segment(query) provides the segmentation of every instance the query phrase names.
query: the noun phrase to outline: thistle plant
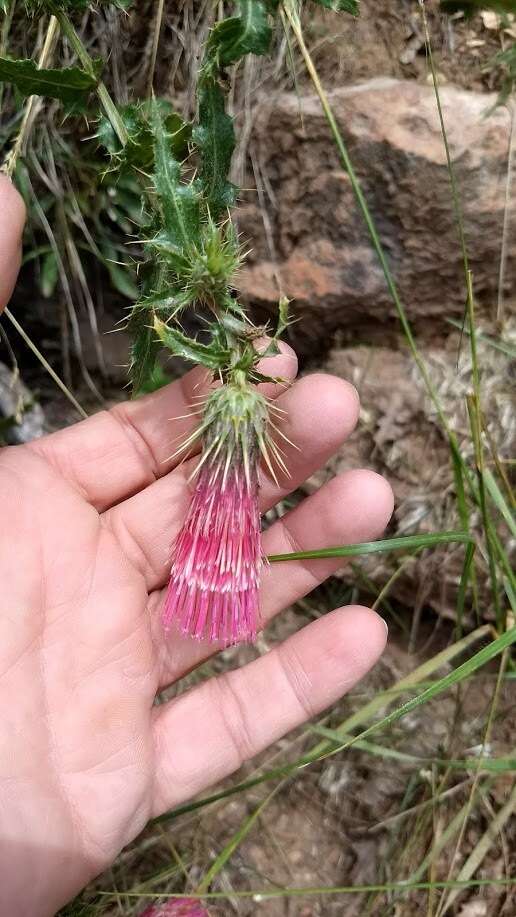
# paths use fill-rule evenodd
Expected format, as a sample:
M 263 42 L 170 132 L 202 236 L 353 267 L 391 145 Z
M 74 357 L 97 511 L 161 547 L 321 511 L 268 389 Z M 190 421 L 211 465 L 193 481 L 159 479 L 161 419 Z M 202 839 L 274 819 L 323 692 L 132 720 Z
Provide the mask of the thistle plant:
M 154 169 L 152 178 L 150 232 L 145 246 L 148 256 L 142 297 L 133 309 L 129 324 L 134 336 L 131 371 L 136 390 L 153 371 L 160 345 L 189 361 L 205 366 L 212 374 L 212 388 L 203 405 L 200 424 L 181 449 L 186 450 L 200 440 L 201 454 L 194 473 L 196 489 L 183 527 L 173 546 L 171 574 L 163 616 L 165 631 L 176 621 L 183 633 L 228 644 L 255 638 L 258 620 L 258 593 L 261 564 L 260 515 L 258 506 L 259 462 L 263 458 L 273 475 L 283 464 L 280 449 L 271 436 L 271 407 L 253 384 L 266 379 L 259 371 L 256 342 L 270 332 L 266 355 L 277 353 L 277 340 L 287 323 L 287 300 L 281 300 L 276 331 L 254 326 L 234 292 L 234 279 L 243 255 L 229 212 L 237 193 L 228 176 L 235 142 L 233 123 L 225 109 L 224 68 L 247 53 L 266 53 L 273 35 L 265 3 L 242 2 L 239 15 L 220 22 L 210 34 L 198 82 L 198 122 L 192 126 L 189 155 L 197 158 L 197 174 L 190 179 L 183 176 L 189 165 L 174 154 L 174 139 L 186 135 L 182 126 L 172 135 L 162 120 L 157 104 L 152 103 L 149 123 L 154 140 Z M 206 342 L 185 334 L 180 324 L 184 311 L 190 307 L 203 317 Z
M 255 327 L 235 291 L 237 269 L 245 256 L 230 216 L 238 194 L 229 177 L 235 137 L 233 120 L 227 112 L 228 69 L 248 54 L 267 55 L 272 45 L 274 18 L 284 5 L 277 0 L 238 0 L 234 14 L 217 22 L 209 34 L 197 82 L 197 116 L 193 124 L 185 123 L 167 102 L 153 98 L 117 108 L 100 79 L 101 63 L 90 59 L 74 28 L 71 15 L 87 6 L 86 0 L 27 0 L 26 7 L 31 16 L 50 13 L 75 51 L 84 70 L 48 71 L 35 68 L 33 61 L 0 61 L 0 76 L 23 85 L 25 93 L 46 93 L 51 83 L 54 97 L 70 104 L 70 82 L 77 84 L 71 102 L 83 104 L 95 87 L 104 114 L 98 119 L 97 139 L 108 154 L 107 170 L 121 176 L 128 171 L 142 178 L 144 264 L 140 265 L 141 295 L 131 310 L 127 324 L 132 337 L 130 374 L 135 394 L 153 384 L 160 349 L 206 369 L 210 375 L 209 393 L 200 406 L 200 423 L 179 451 L 188 456 L 191 448 L 200 444 L 200 455 L 193 474 L 194 494 L 185 522 L 172 548 L 171 576 L 163 614 L 165 632 L 176 622 L 183 633 L 228 644 L 255 638 L 258 624 L 258 590 L 262 563 L 258 498 L 260 464 L 265 464 L 274 479 L 279 469 L 288 475 L 277 440 L 282 435 L 274 420 L 274 407 L 256 390 L 256 382 L 271 381 L 258 370 L 260 358 L 278 353 L 278 339 L 288 324 L 287 299 L 280 299 L 276 327 Z M 314 0 L 323 6 L 357 13 L 356 0 Z M 184 331 L 193 316 L 202 323 L 202 337 Z M 257 345 L 267 337 L 266 348 Z

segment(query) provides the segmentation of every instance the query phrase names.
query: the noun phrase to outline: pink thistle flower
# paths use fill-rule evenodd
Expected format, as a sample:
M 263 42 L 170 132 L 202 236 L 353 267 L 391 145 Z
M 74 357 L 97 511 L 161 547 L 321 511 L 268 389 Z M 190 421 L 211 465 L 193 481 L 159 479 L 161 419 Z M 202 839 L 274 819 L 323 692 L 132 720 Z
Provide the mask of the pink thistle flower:
M 261 454 L 272 471 L 268 448 L 281 464 L 277 446 L 266 441 L 268 409 L 266 399 L 244 382 L 228 383 L 215 390 L 208 399 L 200 428 L 189 441 L 201 434 L 203 443 L 202 454 L 196 470 L 196 483 L 193 498 L 183 526 L 174 544 L 171 574 L 163 615 L 163 625 L 166 632 L 175 619 L 184 634 L 200 639 L 204 637 L 227 645 L 255 639 L 259 615 L 258 603 L 260 574 L 262 565 L 260 518 L 258 502 L 258 462 Z
M 139 917 L 209 917 L 208 912 L 197 899 L 187 898 L 174 898 L 162 904 L 154 904 L 148 907 Z

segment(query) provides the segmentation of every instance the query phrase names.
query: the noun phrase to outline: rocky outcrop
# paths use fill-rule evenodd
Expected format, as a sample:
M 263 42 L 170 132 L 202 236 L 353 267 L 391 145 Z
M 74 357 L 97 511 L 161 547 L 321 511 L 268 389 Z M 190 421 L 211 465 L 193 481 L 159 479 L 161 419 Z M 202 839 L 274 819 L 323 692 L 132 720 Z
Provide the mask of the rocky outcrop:
M 294 314 L 301 319 L 294 328 L 294 336 L 304 349 L 327 345 L 335 330 L 388 323 L 396 314 L 347 176 L 341 167 L 317 98 L 284 93 L 261 105 L 255 120 L 254 173 L 260 175 L 260 195 L 245 207 L 239 218 L 240 227 L 253 249 L 238 283 L 247 300 L 269 312 L 276 306 L 279 288 L 293 300 Z M 379 79 L 330 93 L 330 98 L 409 315 L 415 321 L 460 314 L 464 304 L 464 274 L 442 138 L 433 87 L 409 81 Z M 495 97 L 444 86 L 440 90 L 450 149 L 461 194 L 466 235 L 477 295 L 492 298 L 497 288 L 505 198 L 511 114 L 501 107 L 489 113 Z M 516 237 L 513 233 L 509 242 L 507 280 L 509 285 L 516 281 Z M 516 225 L 516 194 L 510 208 Z

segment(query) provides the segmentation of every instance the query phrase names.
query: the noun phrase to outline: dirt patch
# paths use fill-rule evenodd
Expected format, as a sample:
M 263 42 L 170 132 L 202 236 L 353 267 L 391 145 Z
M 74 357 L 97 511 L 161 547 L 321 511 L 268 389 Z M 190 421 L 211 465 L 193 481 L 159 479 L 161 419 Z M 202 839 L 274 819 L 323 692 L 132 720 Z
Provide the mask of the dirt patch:
M 479 677 L 468 681 L 467 691 L 451 691 L 371 738 L 371 750 L 348 749 L 298 774 L 295 780 L 285 780 L 247 837 L 218 876 L 212 890 L 228 895 L 224 902 L 213 902 L 208 910 L 213 917 L 235 914 L 245 917 L 418 917 L 428 905 L 428 892 L 345 894 L 266 898 L 266 892 L 299 887 L 340 887 L 394 883 L 416 876 L 438 835 L 443 832 L 467 801 L 472 786 L 495 681 L 495 671 L 484 670 Z M 187 866 L 188 888 L 194 888 L 220 851 L 275 784 L 270 783 L 195 814 L 183 816 L 160 831 L 151 830 L 126 852 L 104 883 L 104 888 L 123 887 L 120 875 L 144 882 L 171 865 L 171 843 Z M 424 655 L 406 653 L 404 636 L 393 627 L 385 655 L 370 676 L 320 722 L 333 729 L 362 708 L 372 696 L 390 686 L 448 643 L 451 635 L 444 629 L 436 639 L 423 627 L 420 639 L 428 644 Z M 480 781 L 484 802 L 473 809 L 455 868 L 455 876 L 489 825 L 493 813 L 505 803 L 511 782 L 510 773 L 491 782 L 484 773 Z M 263 771 L 300 757 L 322 739 L 315 733 L 304 729 L 284 740 L 230 782 L 254 775 L 257 764 Z M 451 917 L 466 917 L 470 906 L 482 904 L 481 917 L 512 916 L 510 895 L 502 888 L 463 891 L 449 913 Z M 511 754 L 516 718 L 514 687 L 507 681 L 502 693 L 489 749 L 491 757 Z M 516 842 L 516 824 L 508 824 L 493 844 L 478 876 L 510 876 L 511 852 Z M 266 637 L 273 642 L 299 627 L 299 614 L 289 613 L 276 621 Z M 436 858 L 433 878 L 446 879 L 454 844 L 451 840 L 445 855 Z M 179 887 L 175 882 L 151 880 L 146 891 L 165 894 Z M 444 762 L 468 758 L 471 763 L 467 769 L 447 767 Z M 250 651 L 236 649 L 228 654 L 232 666 Z M 249 898 L 238 898 L 238 892 L 253 889 L 261 893 Z M 416 763 L 387 757 L 398 754 L 414 757 Z M 323 612 L 324 599 L 314 597 L 313 607 Z M 393 695 L 392 704 L 396 706 L 411 695 Z M 115 908 L 105 911 L 105 917 L 114 917 L 120 912 Z M 128 902 L 123 914 L 139 913 Z M 220 658 L 214 668 L 228 666 Z M 423 869 L 422 882 L 428 878 L 428 871 Z
M 346 85 L 380 75 L 426 81 L 428 75 L 422 15 L 418 0 L 382 0 L 381 4 L 372 0 L 361 0 L 359 17 L 355 19 L 344 15 L 338 18 L 330 11 L 312 12 L 306 16 L 305 34 L 318 69 L 328 85 Z M 501 28 L 496 28 L 493 18 L 480 11 L 467 20 L 461 14 L 451 17 L 441 14 L 439 0 L 427 0 L 425 6 L 435 63 L 442 80 L 467 89 L 492 92 L 500 87 L 503 76 L 501 69 L 493 64 L 493 56 L 508 44 L 512 37 Z

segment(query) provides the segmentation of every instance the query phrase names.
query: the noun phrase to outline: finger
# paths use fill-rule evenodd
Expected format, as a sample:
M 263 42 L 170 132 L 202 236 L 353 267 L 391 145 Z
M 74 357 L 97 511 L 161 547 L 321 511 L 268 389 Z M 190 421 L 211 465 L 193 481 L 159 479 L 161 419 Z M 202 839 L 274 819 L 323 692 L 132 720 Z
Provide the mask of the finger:
M 25 206 L 23 200 L 9 179 L 0 172 L 0 313 L 10 299 L 19 271 L 21 260 L 22 235 L 25 222 Z
M 357 683 L 375 663 L 383 651 L 386 640 L 386 628 L 382 620 L 374 611 L 358 606 L 335 611 L 309 625 L 261 658 L 241 668 L 212 679 L 165 705 L 155 708 L 154 726 L 157 767 L 155 779 L 154 817 L 237 771 L 241 765 L 291 730 L 332 704 Z
M 392 513 L 393 505 L 392 491 L 386 480 L 372 471 L 364 470 L 351 470 L 333 479 L 271 526 L 264 534 L 263 545 L 265 554 L 278 554 L 321 549 L 337 545 L 355 544 L 376 539 L 383 532 Z M 263 569 L 261 588 L 261 625 L 265 626 L 271 618 L 300 599 L 344 565 L 342 558 L 327 558 L 318 560 L 273 563 Z M 167 640 L 163 635 L 160 618 L 165 591 L 154 594 L 150 603 L 155 641 L 160 659 L 160 682 L 163 687 L 174 682 L 210 657 L 222 647 L 206 640 L 200 641 L 185 637 L 175 628 Z
M 328 375 L 317 374 L 301 379 L 277 400 L 278 407 L 286 412 L 283 432 L 295 447 L 283 443 L 286 464 L 291 476 L 280 475 L 276 484 L 264 468 L 260 495 L 261 511 L 265 511 L 294 489 L 329 459 L 352 431 L 358 418 L 359 405 L 357 391 L 348 383 Z M 145 578 L 149 591 L 160 587 L 166 582 L 170 566 L 171 545 L 185 517 L 192 491 L 187 483 L 195 464 L 194 459 L 122 504 L 109 510 L 103 520 L 115 534 L 127 557 Z
M 197 367 L 180 379 L 154 393 L 116 406 L 109 411 L 102 411 L 82 422 L 31 443 L 30 447 L 51 462 L 100 512 L 146 487 L 170 471 L 178 463 L 174 453 L 196 424 L 197 399 L 208 391 L 211 375 L 204 369 Z M 297 371 L 297 360 L 293 351 L 287 344 L 281 344 L 282 352 L 276 357 L 262 361 L 259 368 L 266 374 L 275 375 L 287 380 L 294 379 Z M 273 398 L 286 387 L 282 384 L 267 386 L 267 394 Z

